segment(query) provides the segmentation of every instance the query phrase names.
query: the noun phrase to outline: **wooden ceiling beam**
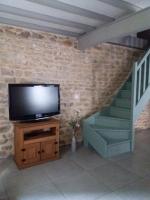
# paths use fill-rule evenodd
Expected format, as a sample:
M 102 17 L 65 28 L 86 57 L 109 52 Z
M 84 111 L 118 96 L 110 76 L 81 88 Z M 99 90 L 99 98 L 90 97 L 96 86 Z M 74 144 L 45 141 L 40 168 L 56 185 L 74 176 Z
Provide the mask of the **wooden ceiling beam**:
M 135 33 L 148 29 L 150 29 L 150 7 L 146 8 L 129 16 L 123 18 L 105 26 L 99 28 L 84 35 L 80 37 L 79 38 L 79 47 L 80 49 L 84 49 L 95 46 L 103 42 L 107 42 L 113 39 L 122 37 Z

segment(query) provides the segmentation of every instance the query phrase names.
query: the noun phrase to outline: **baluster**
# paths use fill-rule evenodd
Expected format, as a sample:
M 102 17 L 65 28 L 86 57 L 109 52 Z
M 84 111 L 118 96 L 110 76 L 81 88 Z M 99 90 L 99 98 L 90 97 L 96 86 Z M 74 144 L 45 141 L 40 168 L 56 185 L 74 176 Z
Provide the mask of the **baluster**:
M 144 62 L 143 65 L 144 63 L 144 68 L 143 81 L 143 95 L 146 89 L 146 66 L 147 60 L 146 58 Z
M 148 79 L 148 86 L 150 83 L 150 55 L 149 53 L 147 60 L 148 58 L 148 64 L 149 66 L 148 65 L 149 70 Z
M 149 55 L 146 59 L 146 90 L 148 86 L 149 85 L 148 80 L 149 82 Z
M 136 99 L 136 106 L 138 102 L 138 92 L 139 78 L 139 70 L 135 69 L 136 75 L 136 83 L 135 81 L 136 85 L 135 83 L 136 93 L 136 97 L 135 95 Z
M 141 88 L 141 67 L 140 65 L 139 72 L 139 76 L 138 89 L 138 102 L 140 100 Z
M 132 72 L 132 97 L 131 102 L 132 100 L 132 110 L 134 110 L 136 106 L 137 102 L 137 77 L 138 79 L 137 74 L 137 62 L 135 62 Z

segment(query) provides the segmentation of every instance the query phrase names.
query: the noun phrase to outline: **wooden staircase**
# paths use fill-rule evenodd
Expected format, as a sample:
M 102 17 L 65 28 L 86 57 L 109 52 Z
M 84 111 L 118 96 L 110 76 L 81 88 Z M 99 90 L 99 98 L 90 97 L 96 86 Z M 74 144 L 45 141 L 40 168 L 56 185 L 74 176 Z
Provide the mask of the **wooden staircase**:
M 94 114 L 88 118 L 83 121 L 83 128 L 84 142 L 85 146 L 91 146 L 100 154 L 104 157 L 109 157 L 123 153 L 133 151 L 134 149 L 134 123 L 145 106 L 150 98 L 150 48 L 140 61 L 135 63 L 127 81 L 123 85 L 118 92 L 114 97 L 112 102 L 110 106 L 106 108 L 102 109 L 102 111 Z

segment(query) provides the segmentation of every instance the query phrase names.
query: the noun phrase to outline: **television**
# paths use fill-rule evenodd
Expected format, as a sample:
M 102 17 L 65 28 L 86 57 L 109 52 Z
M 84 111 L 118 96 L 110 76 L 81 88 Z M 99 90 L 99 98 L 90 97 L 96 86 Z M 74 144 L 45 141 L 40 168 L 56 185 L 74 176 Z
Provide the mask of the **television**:
M 45 119 L 55 115 L 60 114 L 60 96 L 59 85 L 57 84 L 10 84 L 8 85 L 9 97 L 9 119 L 13 121 L 30 121 L 34 120 Z

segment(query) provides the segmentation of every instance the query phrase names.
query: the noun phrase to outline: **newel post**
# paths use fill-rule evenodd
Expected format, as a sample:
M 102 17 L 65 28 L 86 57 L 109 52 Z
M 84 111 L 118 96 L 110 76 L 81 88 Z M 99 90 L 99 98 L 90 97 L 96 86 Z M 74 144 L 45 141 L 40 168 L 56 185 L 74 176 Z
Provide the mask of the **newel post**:
M 134 149 L 135 141 L 135 131 L 134 124 L 136 117 L 136 97 L 137 93 L 136 95 L 137 89 L 137 64 L 138 66 L 137 62 L 135 62 L 132 70 L 132 81 L 131 96 L 131 151 L 135 150 Z

